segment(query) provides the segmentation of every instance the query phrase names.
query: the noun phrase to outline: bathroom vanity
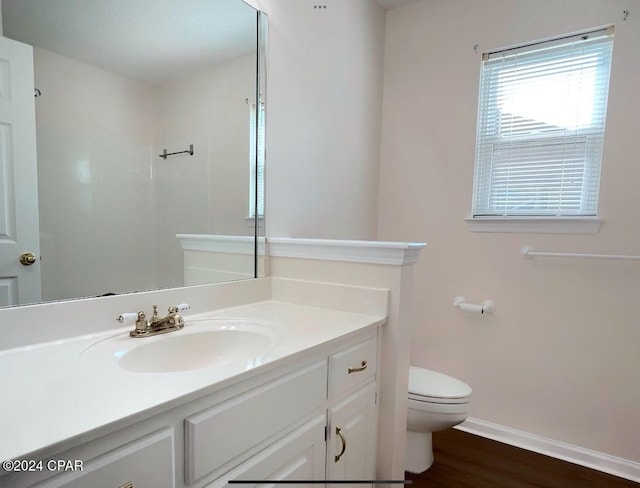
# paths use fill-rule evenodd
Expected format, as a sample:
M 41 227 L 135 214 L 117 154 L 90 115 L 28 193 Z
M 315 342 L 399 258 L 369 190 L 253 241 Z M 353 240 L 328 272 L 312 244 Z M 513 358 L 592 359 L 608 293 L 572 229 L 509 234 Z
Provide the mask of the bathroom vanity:
M 2 458 L 14 460 L 9 472 L 0 477 L 0 487 L 168 487 L 210 487 L 226 485 L 230 481 L 350 479 L 374 479 L 376 461 L 378 342 L 379 327 L 386 317 L 339 311 L 269 300 L 186 317 L 185 329 L 156 337 L 138 339 L 129 337 L 126 328 L 4 351 L 0 356 L 4 368 L 25 375 L 4 391 L 20 391 L 17 382 L 32 378 L 21 398 L 10 396 L 2 402 L 1 431 L 17 443 L 3 447 Z M 189 355 L 181 357 L 179 342 L 186 340 L 191 348 L 195 342 L 206 340 L 208 334 L 228 344 L 225 351 L 210 359 L 210 363 L 189 363 Z M 268 338 L 246 354 L 241 347 L 237 359 L 224 334 L 230 337 L 241 332 L 243 344 L 251 343 L 246 334 L 261 334 Z M 169 342 L 176 353 L 164 361 L 152 351 Z
M 108 486 L 132 488 L 136 486 L 207 487 L 235 480 L 294 479 L 402 479 L 404 468 L 409 332 L 412 267 L 423 244 L 377 242 L 274 239 L 270 243 L 270 277 L 259 279 L 0 309 L 2 392 L 0 407 L 0 461 L 10 461 L 0 473 L 0 487 Z M 114 320 L 121 313 L 148 310 L 157 303 L 161 310 L 186 300 L 191 305 L 183 330 L 146 338 L 129 338 L 132 327 L 120 325 Z

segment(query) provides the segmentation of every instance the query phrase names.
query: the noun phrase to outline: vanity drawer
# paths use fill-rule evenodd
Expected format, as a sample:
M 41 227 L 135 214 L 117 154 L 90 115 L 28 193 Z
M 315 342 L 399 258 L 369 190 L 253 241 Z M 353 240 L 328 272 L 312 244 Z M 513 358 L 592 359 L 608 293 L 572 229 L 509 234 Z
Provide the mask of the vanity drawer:
M 227 483 L 231 480 L 239 481 L 246 480 L 274 480 L 288 482 L 295 480 L 321 480 L 325 478 L 326 453 L 325 431 L 326 421 L 326 416 L 324 412 L 314 418 L 249 459 L 206 486 L 206 488 L 234 488 L 243 485 Z M 246 483 L 246 487 L 254 485 Z
M 327 392 L 327 361 L 323 360 L 280 378 L 185 419 L 185 480 L 190 484 L 228 463 L 224 469 L 234 467 L 232 460 L 243 461 L 246 456 L 241 455 L 274 434 L 306 416 L 325 403 Z
M 333 398 L 353 389 L 354 388 L 375 376 L 377 365 L 377 339 L 375 336 L 352 347 L 330 356 L 329 361 L 329 397 Z
M 174 463 L 174 432 L 172 428 L 167 428 L 118 448 L 83 464 L 82 470 L 72 471 L 56 476 L 36 485 L 39 488 L 86 488 L 90 487 L 119 488 L 123 487 L 132 488 L 173 488 L 175 484 Z

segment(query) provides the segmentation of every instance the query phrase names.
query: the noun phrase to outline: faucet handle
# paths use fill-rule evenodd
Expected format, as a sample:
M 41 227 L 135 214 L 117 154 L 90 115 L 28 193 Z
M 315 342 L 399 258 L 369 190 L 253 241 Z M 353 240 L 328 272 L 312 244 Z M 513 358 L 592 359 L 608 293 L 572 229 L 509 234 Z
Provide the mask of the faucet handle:
M 146 317 L 145 312 L 141 311 L 137 313 L 124 313 L 116 317 L 116 321 L 122 324 L 127 325 L 135 325 L 136 329 L 144 329 L 146 326 Z
M 138 313 L 124 313 L 116 317 L 116 321 L 122 324 L 127 325 L 133 325 L 138 319 Z
M 190 305 L 186 303 L 181 303 L 177 305 L 169 307 L 168 312 L 171 313 L 176 313 L 184 311 L 190 309 Z

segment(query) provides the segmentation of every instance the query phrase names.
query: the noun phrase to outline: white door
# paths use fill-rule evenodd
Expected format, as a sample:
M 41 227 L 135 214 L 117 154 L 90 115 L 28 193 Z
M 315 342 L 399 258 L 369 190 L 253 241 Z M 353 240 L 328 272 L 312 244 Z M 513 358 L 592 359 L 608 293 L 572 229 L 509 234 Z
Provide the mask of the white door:
M 0 306 L 37 302 L 41 300 L 38 203 L 37 194 L 37 166 L 36 151 L 33 52 L 30 46 L 0 36 Z M 25 254 L 22 264 L 20 257 Z

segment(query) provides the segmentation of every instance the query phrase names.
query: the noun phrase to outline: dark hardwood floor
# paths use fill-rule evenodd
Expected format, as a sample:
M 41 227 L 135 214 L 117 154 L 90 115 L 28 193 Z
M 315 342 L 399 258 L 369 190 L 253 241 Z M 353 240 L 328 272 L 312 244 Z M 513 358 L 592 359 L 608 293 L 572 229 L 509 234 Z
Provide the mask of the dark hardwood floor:
M 431 468 L 421 475 L 406 474 L 406 479 L 411 481 L 410 488 L 599 488 L 640 488 L 640 484 L 614 476 L 567 462 L 453 429 L 433 434 L 434 452 L 435 461 Z

